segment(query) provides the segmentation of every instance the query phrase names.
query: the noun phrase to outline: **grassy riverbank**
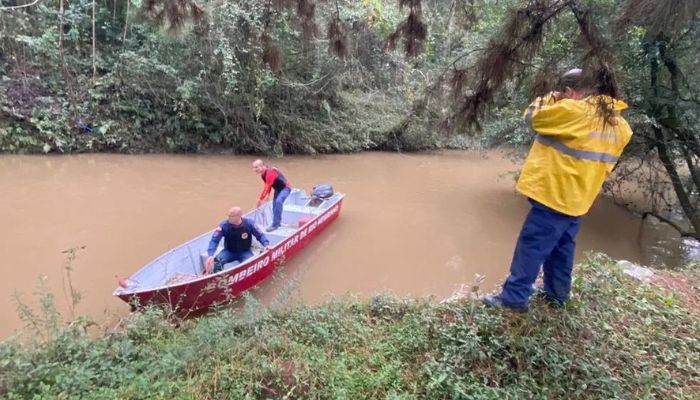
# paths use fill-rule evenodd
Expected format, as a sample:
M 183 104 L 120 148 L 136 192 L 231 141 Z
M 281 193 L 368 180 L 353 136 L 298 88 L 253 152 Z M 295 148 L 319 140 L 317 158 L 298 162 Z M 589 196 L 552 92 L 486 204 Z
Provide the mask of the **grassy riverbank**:
M 314 398 L 332 399 L 389 398 L 478 398 L 511 399 L 540 398 L 630 399 L 661 398 L 691 399 L 700 397 L 700 320 L 697 305 L 699 274 L 697 269 L 679 273 L 684 283 L 679 293 L 660 285 L 638 283 L 622 275 L 610 260 L 596 255 L 577 267 L 573 298 L 565 310 L 554 309 L 537 300 L 527 316 L 487 309 L 468 299 L 442 304 L 426 300 L 377 297 L 367 301 L 344 299 L 313 307 L 269 309 L 249 298 L 235 311 L 228 309 L 189 321 L 171 321 L 156 310 L 130 315 L 117 332 L 93 338 L 84 333 L 87 322 L 78 320 L 66 328 L 46 329 L 46 321 L 37 321 L 44 338 L 28 346 L 10 342 L 0 343 L 0 398 L 177 399 Z

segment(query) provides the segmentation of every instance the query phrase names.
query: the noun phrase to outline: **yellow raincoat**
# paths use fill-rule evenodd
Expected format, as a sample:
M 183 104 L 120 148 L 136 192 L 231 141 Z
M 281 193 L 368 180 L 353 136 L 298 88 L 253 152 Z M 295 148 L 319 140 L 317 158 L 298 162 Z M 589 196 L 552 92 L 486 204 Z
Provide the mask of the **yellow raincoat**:
M 550 94 L 536 99 L 525 112 L 525 119 L 534 129 L 536 136 L 516 186 L 518 192 L 557 211 L 572 216 L 579 216 L 587 213 L 600 190 L 605 179 L 612 170 L 623 150 L 631 138 L 632 132 L 628 124 L 620 115 L 620 111 L 628 107 L 626 103 L 604 96 L 605 101 L 612 102 L 616 115 L 612 123 L 604 124 L 603 119 L 598 112 L 597 102 L 602 96 L 590 96 L 581 100 L 565 99 L 557 100 Z

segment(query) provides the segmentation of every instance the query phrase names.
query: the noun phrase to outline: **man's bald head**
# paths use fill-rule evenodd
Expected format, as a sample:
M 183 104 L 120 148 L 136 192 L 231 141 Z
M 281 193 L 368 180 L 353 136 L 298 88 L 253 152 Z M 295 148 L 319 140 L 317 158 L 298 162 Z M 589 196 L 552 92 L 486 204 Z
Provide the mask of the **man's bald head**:
M 227 214 L 228 218 L 228 222 L 235 225 L 240 225 L 240 224 L 242 220 L 242 209 L 238 206 L 234 206 L 229 209 Z
M 267 169 L 267 167 L 264 162 L 260 159 L 258 159 L 253 162 L 253 168 L 256 173 L 261 174 Z

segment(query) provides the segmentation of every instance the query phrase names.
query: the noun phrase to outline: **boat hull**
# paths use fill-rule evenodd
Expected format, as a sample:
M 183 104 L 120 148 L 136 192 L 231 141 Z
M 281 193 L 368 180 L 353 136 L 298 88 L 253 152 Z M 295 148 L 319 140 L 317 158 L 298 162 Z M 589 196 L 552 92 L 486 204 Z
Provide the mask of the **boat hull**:
M 339 216 L 343 200 L 341 198 L 338 202 L 320 214 L 311 219 L 289 236 L 258 256 L 254 257 L 235 267 L 217 274 L 162 288 L 129 293 L 116 291 L 115 295 L 124 301 L 135 307 L 151 304 L 160 304 L 168 306 L 175 312 L 179 314 L 185 314 L 205 309 L 228 302 L 248 290 L 262 282 L 267 278 L 281 265 L 287 262 L 298 252 L 307 245 Z

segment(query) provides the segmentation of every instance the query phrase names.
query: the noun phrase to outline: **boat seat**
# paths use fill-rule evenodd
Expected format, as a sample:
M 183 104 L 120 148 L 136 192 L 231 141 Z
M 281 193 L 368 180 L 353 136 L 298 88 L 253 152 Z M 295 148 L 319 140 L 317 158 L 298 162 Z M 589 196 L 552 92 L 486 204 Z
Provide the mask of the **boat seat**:
M 205 264 L 208 257 L 208 253 L 203 251 L 200 255 L 200 263 L 201 271 L 204 271 Z M 231 268 L 241 263 L 238 261 L 234 261 L 223 265 L 224 266 L 224 270 Z M 253 248 L 254 252 L 255 254 L 255 248 L 254 250 Z
M 303 214 L 318 214 L 323 210 L 319 210 L 318 208 L 306 206 L 294 205 L 290 204 L 290 205 L 285 204 L 284 207 L 284 212 L 295 212 Z
M 200 254 L 200 265 L 201 271 L 204 271 L 205 264 L 208 257 L 208 253 L 207 252 L 203 252 L 201 253 Z

